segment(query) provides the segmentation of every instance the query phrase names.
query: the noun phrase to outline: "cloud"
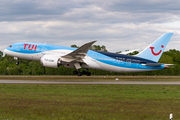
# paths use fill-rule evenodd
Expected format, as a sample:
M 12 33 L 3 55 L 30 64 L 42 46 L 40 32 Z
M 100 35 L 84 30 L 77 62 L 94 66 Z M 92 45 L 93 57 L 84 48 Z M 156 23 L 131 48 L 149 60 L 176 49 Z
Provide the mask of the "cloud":
M 3 49 L 10 44 L 16 42 L 23 41 L 27 41 L 44 43 L 48 43 L 58 45 L 69 46 L 73 44 L 77 44 L 79 46 L 83 44 L 95 40 L 99 41 L 95 44 L 105 45 L 109 51 L 117 52 L 118 51 L 123 50 L 140 48 L 144 48 L 155 40 L 165 32 L 174 32 L 172 39 L 167 47 L 169 49 L 179 49 L 178 43 L 180 35 L 180 27 L 175 25 L 180 23 L 180 14 L 179 1 L 173 0 L 174 1 L 164 0 L 152 0 L 148 1 L 138 0 L 135 1 L 131 0 L 122 1 L 116 0 L 107 1 L 101 0 L 70 0 L 66 1 L 60 0 L 14 0 L 7 0 L 5 1 L 1 1 L 0 6 L 0 32 L 1 42 L 0 49 Z
M 178 1 L 174 2 L 170 1 L 158 1 L 160 0 L 154 1 L 155 0 L 146 1 L 140 0 L 136 1 L 130 0 L 124 1 L 114 0 L 110 1 L 96 0 L 98 1 L 90 0 L 83 1 L 81 0 L 71 0 L 67 1 L 59 0 L 54 0 L 50 1 L 46 0 L 25 0 L 27 1 L 21 0 L 7 0 L 1 2 L 0 7 L 0 21 L 29 21 L 44 20 L 42 21 L 51 20 L 58 20 L 81 21 L 88 21 L 113 23 L 126 22 L 140 23 L 143 22 L 157 22 L 168 21 L 174 19 L 173 15 L 179 17 L 179 10 Z

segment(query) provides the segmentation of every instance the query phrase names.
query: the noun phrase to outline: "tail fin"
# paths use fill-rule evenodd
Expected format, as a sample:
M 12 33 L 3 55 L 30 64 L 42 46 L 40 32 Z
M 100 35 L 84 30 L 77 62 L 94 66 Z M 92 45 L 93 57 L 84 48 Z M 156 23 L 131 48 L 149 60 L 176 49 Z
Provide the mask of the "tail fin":
M 139 57 L 150 60 L 157 62 L 158 62 L 161 56 L 169 41 L 173 34 L 174 33 L 166 33 L 164 34 L 160 37 L 154 42 L 150 45 L 137 55 L 137 57 Z

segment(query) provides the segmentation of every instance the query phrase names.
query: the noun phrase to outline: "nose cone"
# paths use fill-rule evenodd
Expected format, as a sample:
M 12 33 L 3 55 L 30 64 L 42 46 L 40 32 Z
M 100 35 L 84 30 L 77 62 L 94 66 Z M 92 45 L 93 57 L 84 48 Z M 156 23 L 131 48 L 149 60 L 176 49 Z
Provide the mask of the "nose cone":
M 5 49 L 2 51 L 2 52 L 6 54 L 7 54 L 7 51 L 9 50 Z
M 164 69 L 168 69 L 170 67 L 166 65 L 165 64 Z
M 3 52 L 3 56 L 2 56 L 3 58 L 6 54 L 9 55 L 10 55 L 10 52 L 7 48 L 2 51 Z
M 3 56 L 5 56 L 5 54 L 10 55 L 10 56 L 14 54 L 12 54 L 13 49 L 13 45 L 10 45 L 1 52 L 3 52 Z
M 2 57 L 4 57 L 7 53 L 7 49 L 6 49 L 2 51 L 3 53 Z

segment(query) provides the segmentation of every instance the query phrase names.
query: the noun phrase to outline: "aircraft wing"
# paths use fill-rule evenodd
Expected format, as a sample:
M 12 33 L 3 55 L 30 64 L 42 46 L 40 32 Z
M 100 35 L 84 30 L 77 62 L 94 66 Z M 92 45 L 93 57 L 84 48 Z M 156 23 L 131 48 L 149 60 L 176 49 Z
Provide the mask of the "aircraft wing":
M 66 55 L 61 57 L 62 61 L 66 62 L 70 62 L 74 61 L 79 62 L 84 62 L 82 60 L 86 55 L 88 51 L 92 45 L 92 44 L 96 42 L 97 41 L 92 41 L 94 42 L 90 42 L 83 45 L 79 48 L 72 52 Z

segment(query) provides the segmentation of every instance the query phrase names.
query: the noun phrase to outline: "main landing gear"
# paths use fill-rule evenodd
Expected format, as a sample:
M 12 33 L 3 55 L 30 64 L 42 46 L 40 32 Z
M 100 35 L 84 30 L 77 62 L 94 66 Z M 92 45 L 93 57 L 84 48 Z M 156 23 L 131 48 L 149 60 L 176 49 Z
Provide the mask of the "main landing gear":
M 14 57 L 15 61 L 16 60 L 18 61 L 14 64 L 19 65 L 19 60 L 18 62 L 19 58 L 18 57 Z
M 82 76 L 83 74 L 89 76 L 91 75 L 91 72 L 87 71 L 89 70 L 80 72 L 79 70 L 76 70 L 74 71 L 73 72 L 74 75 Z

